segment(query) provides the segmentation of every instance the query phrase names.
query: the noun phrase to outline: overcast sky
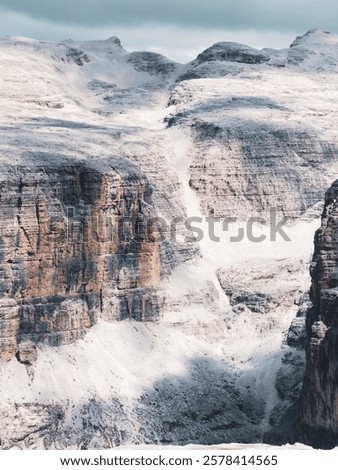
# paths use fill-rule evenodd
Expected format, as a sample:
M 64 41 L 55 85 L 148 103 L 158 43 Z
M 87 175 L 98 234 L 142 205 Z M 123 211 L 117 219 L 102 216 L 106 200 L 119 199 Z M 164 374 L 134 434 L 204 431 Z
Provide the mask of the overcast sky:
M 146 49 L 161 52 L 174 59 L 184 61 L 190 60 L 204 48 L 218 41 L 229 40 L 246 43 L 258 47 L 287 47 L 296 36 L 305 33 L 308 29 L 316 27 L 338 33 L 338 0 L 151 0 L 0 0 L 0 35 L 26 36 L 38 39 L 52 40 L 73 39 L 103 39 L 113 35 L 120 37 L 123 46 L 129 50 L 136 49 Z

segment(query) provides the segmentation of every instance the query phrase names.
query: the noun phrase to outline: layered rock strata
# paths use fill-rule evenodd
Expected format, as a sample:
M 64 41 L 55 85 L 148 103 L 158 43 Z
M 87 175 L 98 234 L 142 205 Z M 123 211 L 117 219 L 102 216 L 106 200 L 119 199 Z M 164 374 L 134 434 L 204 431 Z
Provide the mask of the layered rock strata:
M 56 162 L 43 163 L 43 159 L 32 157 L 29 168 L 7 166 L 2 172 L 1 184 L 0 293 L 0 359 L 11 359 L 16 353 L 19 358 L 27 356 L 27 344 L 46 343 L 53 346 L 69 343 L 81 337 L 100 317 L 107 320 L 130 318 L 138 320 L 155 319 L 158 310 L 157 298 L 153 291 L 160 278 L 160 244 L 156 226 L 146 223 L 154 215 L 151 200 L 151 188 L 146 178 L 131 163 L 114 160 L 103 164 L 78 162 L 60 159 Z M 25 343 L 26 347 L 20 348 L 20 343 Z

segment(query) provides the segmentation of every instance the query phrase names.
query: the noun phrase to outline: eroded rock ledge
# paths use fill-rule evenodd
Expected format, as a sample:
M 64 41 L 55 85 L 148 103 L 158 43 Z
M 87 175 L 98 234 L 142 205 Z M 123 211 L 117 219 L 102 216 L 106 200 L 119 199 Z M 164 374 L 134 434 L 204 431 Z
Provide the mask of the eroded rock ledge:
M 139 168 L 122 159 L 114 158 L 110 161 L 82 161 L 59 157 L 52 160 L 42 155 L 29 157 L 30 167 L 4 166 L 1 173 L 0 214 L 1 219 L 0 248 L 0 359 L 9 360 L 15 355 L 23 362 L 29 362 L 34 356 L 34 347 L 38 342 L 55 346 L 69 343 L 83 336 L 86 330 L 100 318 L 110 321 L 132 317 L 137 320 L 151 320 L 157 317 L 158 309 L 157 298 L 153 291 L 160 278 L 160 245 L 158 235 L 144 222 L 154 214 L 151 198 L 151 187 Z
M 308 311 L 307 320 L 307 364 L 301 403 L 301 425 L 304 429 L 305 441 L 316 447 L 330 448 L 338 445 L 338 203 L 338 179 L 327 192 L 321 227 L 315 235 L 315 251 L 311 271 L 312 282 L 311 297 L 313 307 Z

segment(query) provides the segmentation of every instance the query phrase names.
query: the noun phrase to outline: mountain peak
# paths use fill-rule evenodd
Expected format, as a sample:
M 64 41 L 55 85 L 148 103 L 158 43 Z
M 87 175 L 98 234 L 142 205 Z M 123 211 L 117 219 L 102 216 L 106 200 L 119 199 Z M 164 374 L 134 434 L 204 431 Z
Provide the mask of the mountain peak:
M 297 37 L 290 46 L 288 53 L 288 59 L 289 63 L 297 65 L 302 64 L 308 68 L 317 69 L 319 68 L 329 70 L 336 69 L 338 62 L 338 36 L 336 35 L 320 29 L 311 29 L 302 36 Z
M 309 30 L 304 34 L 304 35 L 296 37 L 296 38 L 293 42 L 290 47 L 293 47 L 310 43 L 327 42 L 329 42 L 329 36 L 330 38 L 331 39 L 336 37 L 330 33 L 330 32 L 322 30 L 318 28 L 314 28 Z
M 122 48 L 122 46 L 121 42 L 119 38 L 115 36 L 113 36 L 109 37 L 106 41 L 106 42 L 110 42 L 109 43 L 117 46 L 118 47 Z
M 270 58 L 267 54 L 259 50 L 246 45 L 234 42 L 219 42 L 208 48 L 198 55 L 195 61 L 198 65 L 204 62 L 223 61 L 253 64 L 267 62 Z

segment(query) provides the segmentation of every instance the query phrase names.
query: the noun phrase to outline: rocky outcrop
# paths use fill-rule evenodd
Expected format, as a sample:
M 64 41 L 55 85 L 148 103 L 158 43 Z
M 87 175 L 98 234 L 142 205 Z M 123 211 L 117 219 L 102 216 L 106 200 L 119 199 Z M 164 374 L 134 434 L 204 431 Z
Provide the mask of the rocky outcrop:
M 306 340 L 306 321 L 305 317 L 297 317 L 292 321 L 287 337 L 287 344 L 292 347 L 299 348 L 304 348 Z
M 70 47 L 67 51 L 66 55 L 67 61 L 72 62 L 79 66 L 83 66 L 85 63 L 89 63 L 90 59 L 86 53 L 79 49 Z M 64 60 L 63 58 L 60 60 Z
M 258 259 L 253 258 L 244 262 L 242 266 L 238 263 L 227 268 L 222 268 L 217 271 L 217 277 L 220 285 L 228 297 L 232 309 L 235 313 L 246 310 L 252 313 L 256 313 L 266 314 L 273 313 L 281 306 L 292 309 L 299 296 L 299 290 L 294 286 L 301 282 L 300 277 L 301 270 L 304 263 L 301 261 L 283 259 L 272 263 L 268 260 Z
M 177 82 L 195 79 L 213 77 L 222 77 L 228 75 L 236 75 L 243 70 L 243 65 L 255 66 L 266 63 L 271 59 L 268 53 L 245 45 L 232 42 L 219 42 L 200 53 L 195 60 L 188 64 L 182 74 L 177 78 Z
M 324 210 L 321 227 L 315 235 L 315 251 L 311 271 L 312 282 L 311 295 L 313 306 L 308 312 L 307 319 L 307 362 L 301 404 L 301 424 L 304 428 L 307 442 L 320 447 L 330 447 L 338 444 L 338 306 L 338 278 L 337 274 L 338 250 L 337 236 L 338 232 L 338 181 L 336 181 L 326 193 Z
M 312 307 L 309 292 L 305 292 L 299 299 L 296 303 L 299 306 L 296 317 L 292 321 L 288 332 L 286 341 L 288 346 L 301 350 L 304 350 L 306 343 L 306 318 L 308 310 Z
M 136 71 L 140 72 L 144 72 L 153 75 L 159 75 L 164 77 L 171 74 L 177 70 L 180 65 L 168 59 L 164 56 L 153 52 L 145 51 L 137 51 L 131 53 L 128 55 L 127 62 L 132 63 Z
M 272 410 L 269 419 L 270 429 L 263 435 L 263 442 L 272 445 L 277 445 L 294 444 L 302 439 L 300 428 L 298 421 L 299 411 L 299 399 L 301 394 L 305 365 L 305 357 L 304 350 L 297 349 L 288 347 L 282 359 L 281 365 L 277 372 L 276 376 L 275 385 L 279 400 Z
M 147 221 L 154 213 L 151 198 L 151 187 L 139 169 L 129 162 L 116 159 L 111 161 L 87 163 L 65 160 L 43 163 L 43 157 L 37 158 L 30 156 L 30 167 L 6 167 L 2 169 L 0 210 L 2 225 L 0 253 L 1 286 L 0 327 L 0 358 L 9 359 L 16 354 L 19 360 L 24 363 L 34 358 L 34 346 L 26 346 L 32 343 L 44 343 L 54 346 L 69 343 L 81 337 L 100 317 L 110 321 L 128 318 L 139 320 L 150 320 L 156 318 L 158 309 L 157 299 L 153 289 L 160 280 L 161 270 L 159 233 L 154 225 L 147 225 Z
M 235 62 L 249 64 L 258 64 L 266 62 L 270 59 L 269 55 L 257 49 L 241 44 L 230 42 L 219 42 L 208 48 L 198 55 L 194 63 L 199 64 L 206 62 L 218 61 Z

